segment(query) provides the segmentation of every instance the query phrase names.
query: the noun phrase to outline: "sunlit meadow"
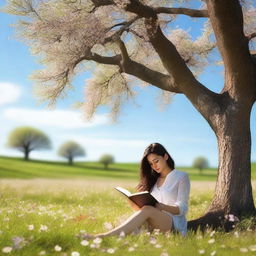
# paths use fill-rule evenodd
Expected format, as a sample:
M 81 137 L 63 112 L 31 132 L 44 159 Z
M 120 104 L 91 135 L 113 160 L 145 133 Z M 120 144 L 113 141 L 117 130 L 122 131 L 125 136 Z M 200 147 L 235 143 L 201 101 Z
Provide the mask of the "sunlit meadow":
M 75 180 L 61 180 L 39 179 L 29 180 L 1 179 L 0 184 L 0 255 L 47 255 L 71 256 L 88 255 L 141 255 L 145 254 L 166 256 L 175 255 L 256 255 L 256 232 L 250 229 L 249 220 L 245 221 L 231 233 L 212 232 L 210 229 L 207 233 L 188 234 L 184 239 L 180 235 L 168 234 L 159 234 L 157 230 L 153 233 L 149 233 L 143 228 L 139 234 L 101 239 L 97 239 L 90 241 L 84 240 L 78 237 L 80 233 L 96 233 L 110 229 L 128 217 L 132 212 L 125 198 L 112 188 L 116 185 L 121 185 L 131 189 L 137 184 L 133 181 L 108 181 L 102 180 L 89 181 L 85 179 Z M 206 209 L 214 189 L 214 182 L 192 181 L 192 189 L 188 219 L 200 216 Z

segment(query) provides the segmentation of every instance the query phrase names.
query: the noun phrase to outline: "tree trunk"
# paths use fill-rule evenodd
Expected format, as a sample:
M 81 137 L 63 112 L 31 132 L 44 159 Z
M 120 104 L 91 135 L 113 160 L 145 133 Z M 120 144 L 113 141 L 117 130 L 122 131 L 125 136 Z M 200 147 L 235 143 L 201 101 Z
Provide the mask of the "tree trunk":
M 234 217 L 231 222 L 227 217 L 233 215 L 238 217 L 255 215 L 255 208 L 253 198 L 251 182 L 251 146 L 250 123 L 250 118 L 251 106 L 246 107 L 245 104 L 233 104 L 233 103 L 226 106 L 225 112 L 221 115 L 214 117 L 214 124 L 213 128 L 217 137 L 218 143 L 219 158 L 218 175 L 215 190 L 215 194 L 206 214 L 202 217 L 188 222 L 188 228 L 194 230 L 198 228 L 203 229 L 208 226 L 215 228 L 222 226 L 228 231 L 234 224 Z
M 73 165 L 73 158 L 71 157 L 68 158 L 69 164 L 69 165 Z
M 24 152 L 24 160 L 27 161 L 29 160 L 29 154 L 30 152 L 27 147 L 26 149 L 25 147 Z

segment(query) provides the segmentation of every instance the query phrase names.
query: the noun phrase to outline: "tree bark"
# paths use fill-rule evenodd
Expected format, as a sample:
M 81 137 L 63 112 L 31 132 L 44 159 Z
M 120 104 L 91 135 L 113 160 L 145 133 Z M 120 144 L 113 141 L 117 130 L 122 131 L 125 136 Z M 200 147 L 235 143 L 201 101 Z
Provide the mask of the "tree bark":
M 203 230 L 207 227 L 217 228 L 221 226 L 227 231 L 231 229 L 234 223 L 227 218 L 230 214 L 240 218 L 244 216 L 251 216 L 256 214 L 252 191 L 251 180 L 251 144 L 250 121 L 250 115 L 252 104 L 237 103 L 237 101 L 225 102 L 226 108 L 223 113 L 212 118 L 213 122 L 213 128 L 217 138 L 218 143 L 219 159 L 218 173 L 214 196 L 206 214 L 198 219 L 194 220 L 188 222 L 188 229 L 196 230 L 199 228 Z
M 30 152 L 28 148 L 25 148 L 24 151 L 24 160 L 27 161 L 29 160 L 29 154 Z
M 73 165 L 73 158 L 71 157 L 68 158 L 69 165 Z

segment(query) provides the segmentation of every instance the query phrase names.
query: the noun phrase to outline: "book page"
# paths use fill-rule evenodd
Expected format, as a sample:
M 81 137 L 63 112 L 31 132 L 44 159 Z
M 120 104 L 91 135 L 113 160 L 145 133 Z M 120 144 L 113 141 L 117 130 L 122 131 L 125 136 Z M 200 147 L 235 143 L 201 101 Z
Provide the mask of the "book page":
M 119 191 L 128 197 L 132 194 L 127 190 L 121 187 L 115 187 L 115 189 Z

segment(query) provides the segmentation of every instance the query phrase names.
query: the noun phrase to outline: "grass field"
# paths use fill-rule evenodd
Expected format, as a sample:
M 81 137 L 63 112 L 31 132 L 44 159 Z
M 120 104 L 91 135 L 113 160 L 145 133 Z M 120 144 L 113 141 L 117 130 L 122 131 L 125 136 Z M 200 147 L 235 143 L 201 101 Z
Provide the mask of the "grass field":
M 75 163 L 74 166 L 70 166 L 65 163 L 61 162 L 52 162 L 32 160 L 30 161 L 24 161 L 23 159 L 17 158 L 0 157 L 0 178 L 19 178 L 23 179 L 40 178 L 79 178 L 94 178 L 92 179 L 99 178 L 114 179 L 137 180 L 139 173 L 139 163 L 117 163 L 109 166 L 109 170 L 105 170 L 102 165 L 96 162 L 83 162 Z M 188 172 L 191 180 L 195 180 L 216 181 L 216 176 L 217 170 L 213 168 L 205 169 L 200 175 L 199 171 L 193 168 L 183 167 L 176 167 L 179 169 Z M 256 180 L 256 164 L 252 163 L 252 178 Z
M 244 222 L 231 233 L 211 232 L 190 234 L 184 239 L 180 235 L 168 234 L 148 233 L 144 228 L 139 235 L 130 235 L 126 237 L 112 237 L 101 240 L 90 241 L 79 239 L 76 235 L 84 232 L 95 233 L 104 231 L 116 225 L 128 217 L 132 212 L 125 198 L 112 188 L 116 184 L 131 188 L 135 186 L 136 182 L 116 180 L 110 181 L 98 179 L 94 180 L 42 179 L 27 180 L 23 179 L 1 179 L 0 187 L 0 255 L 28 256 L 33 255 L 75 256 L 90 255 L 142 255 L 146 254 L 152 256 L 159 255 L 163 256 L 208 255 L 234 256 L 239 255 L 256 255 L 256 233 L 248 228 L 248 220 Z M 192 185 L 188 220 L 199 216 L 206 210 L 214 188 L 214 182 L 198 181 L 192 181 Z
M 106 171 L 97 163 L 79 163 L 71 167 L 63 163 L 35 161 L 27 162 L 20 159 L 6 158 L 1 157 L 0 162 L 0 255 L 25 256 L 79 256 L 87 255 L 98 256 L 111 254 L 116 255 L 129 255 L 140 256 L 146 254 L 150 256 L 160 256 L 217 255 L 230 256 L 245 255 L 256 256 L 256 231 L 250 229 L 250 220 L 244 220 L 240 222 L 233 232 L 227 233 L 209 231 L 204 234 L 199 232 L 195 234 L 190 233 L 184 238 L 176 234 L 159 234 L 158 232 L 148 233 L 144 228 L 139 235 L 130 235 L 126 237 L 113 237 L 90 241 L 79 239 L 77 235 L 84 232 L 96 233 L 105 231 L 126 219 L 132 212 L 125 198 L 113 189 L 114 186 L 122 186 L 134 191 L 138 177 L 138 164 L 114 164 Z M 190 206 L 188 214 L 188 220 L 201 216 L 206 210 L 213 194 L 217 170 L 211 169 L 206 170 L 203 175 L 199 175 L 198 171 L 191 168 L 178 168 L 189 173 L 191 181 L 191 187 Z M 254 197 L 256 199 L 256 181 L 253 181 Z M 253 165 L 253 174 L 255 178 L 255 165 Z

